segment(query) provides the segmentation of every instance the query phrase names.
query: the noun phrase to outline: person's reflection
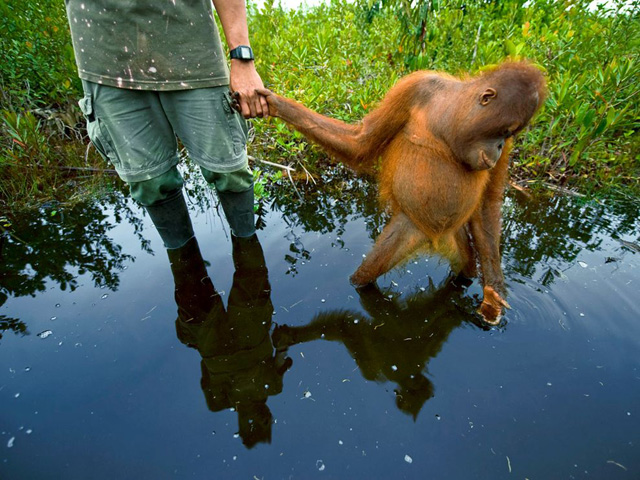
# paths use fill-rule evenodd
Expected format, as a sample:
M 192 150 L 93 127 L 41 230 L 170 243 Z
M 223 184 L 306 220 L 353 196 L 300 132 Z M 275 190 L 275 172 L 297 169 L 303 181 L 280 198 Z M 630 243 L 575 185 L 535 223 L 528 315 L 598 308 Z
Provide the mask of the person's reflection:
M 270 336 L 270 330 L 273 308 L 270 298 L 270 286 L 262 248 L 255 234 L 248 238 L 232 237 L 233 257 L 235 272 L 226 310 L 208 275 L 195 237 L 181 248 L 167 250 L 175 283 L 175 297 L 178 308 L 176 327 L 179 340 L 188 346 L 197 349 L 202 357 L 201 365 L 202 373 L 201 386 L 209 408 L 214 412 L 227 408 L 235 408 L 238 416 L 239 434 L 245 446 L 250 449 L 258 443 L 271 441 L 272 415 L 266 403 L 269 396 L 281 393 L 283 384 L 282 377 L 292 361 L 284 353 L 276 354 Z
M 356 362 L 364 378 L 378 382 L 390 381 L 398 385 L 395 390 L 397 407 L 415 419 L 425 402 L 434 395 L 434 386 L 425 374 L 426 366 L 431 359 L 437 356 L 452 331 L 465 322 L 472 319 L 473 305 L 465 305 L 471 301 L 463 295 L 463 288 L 453 280 L 449 280 L 442 288 L 430 293 L 419 293 L 401 303 L 396 299 L 386 298 L 374 284 L 358 290 L 361 304 L 370 317 L 358 312 L 342 310 L 320 313 L 307 325 L 298 327 L 284 325 L 276 328 L 273 336 L 277 347 L 282 348 L 319 339 L 342 342 Z

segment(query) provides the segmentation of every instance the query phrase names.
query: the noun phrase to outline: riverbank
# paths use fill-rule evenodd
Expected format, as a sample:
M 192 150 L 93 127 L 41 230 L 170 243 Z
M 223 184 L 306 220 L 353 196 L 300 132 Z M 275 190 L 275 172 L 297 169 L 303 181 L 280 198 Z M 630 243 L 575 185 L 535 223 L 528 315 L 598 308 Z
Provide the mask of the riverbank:
M 416 69 L 434 69 L 456 74 L 476 71 L 509 58 L 528 58 L 546 71 L 549 83 L 549 100 L 531 126 L 518 138 L 510 172 L 518 186 L 568 189 L 588 196 L 617 195 L 640 197 L 640 106 L 639 95 L 640 59 L 638 10 L 581 8 L 580 0 L 569 9 L 560 2 L 524 2 L 512 0 L 496 4 L 470 3 L 462 8 L 454 2 L 436 7 L 428 1 L 421 17 L 416 12 L 422 3 L 408 16 L 397 2 L 374 4 L 335 2 L 301 10 L 282 9 L 269 4 L 248 9 L 253 46 L 257 56 L 256 65 L 266 85 L 322 113 L 353 123 L 362 118 L 400 77 Z M 76 100 L 81 94 L 62 1 L 27 1 L 19 9 L 7 4 L 0 5 L 0 68 L 2 91 L 0 99 L 0 206 L 7 211 L 16 211 L 52 200 L 66 202 L 121 187 L 112 168 L 90 147 Z M 302 179 L 322 171 L 325 156 L 278 120 L 255 120 L 250 150 L 253 157 L 297 169 Z M 266 173 L 278 171 L 259 162 L 258 167 Z M 417 37 L 406 32 L 422 32 Z

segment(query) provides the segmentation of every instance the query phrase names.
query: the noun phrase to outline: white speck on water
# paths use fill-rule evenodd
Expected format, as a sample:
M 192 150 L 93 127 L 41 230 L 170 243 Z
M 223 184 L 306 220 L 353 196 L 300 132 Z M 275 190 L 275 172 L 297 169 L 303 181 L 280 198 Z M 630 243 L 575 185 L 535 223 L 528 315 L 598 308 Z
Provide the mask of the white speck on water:
M 338 443 L 339 445 L 343 445 L 343 441 L 341 440 L 339 440 Z
M 326 467 L 323 461 L 321 460 L 317 460 L 316 465 L 319 471 L 324 471 Z
M 40 338 L 44 339 L 53 334 L 54 333 L 50 330 L 46 330 L 36 335 Z
M 552 386 L 552 383 L 551 382 L 547 382 L 546 386 L 547 385 L 548 386 Z
M 327 301 L 324 299 L 325 298 L 321 299 L 321 303 L 325 303 Z
M 580 313 L 579 315 L 580 317 L 584 317 L 586 315 L 584 313 Z
M 310 398 L 312 396 L 311 392 L 307 390 L 307 391 L 304 392 L 303 397 L 306 398 Z
M 359 323 L 359 319 L 355 319 L 354 322 L 354 324 L 358 324 Z
M 15 438 L 16 437 L 11 437 L 8 442 L 7 444 L 7 448 L 12 448 L 14 444 Z
M 397 371 L 398 369 L 399 368 L 395 365 L 392 365 L 391 367 L 392 371 Z
M 237 460 L 237 456 L 233 456 L 233 460 L 236 461 Z
M 57 316 L 53 316 L 49 319 L 52 321 L 55 321 L 57 318 Z
M 627 416 L 631 416 L 631 412 L 627 412 Z
M 24 368 L 25 372 L 29 372 L 31 369 L 32 368 L 28 366 Z
M 104 294 L 100 297 L 103 299 L 104 299 L 108 298 L 108 294 Z
M 579 261 L 578 264 L 583 268 L 587 268 L 588 266 L 588 264 L 582 261 Z
M 14 398 L 19 398 L 20 394 L 21 393 L 16 393 L 14 396 Z
M 233 438 L 239 438 L 239 433 L 235 433 L 233 436 Z
M 32 429 L 28 429 L 24 432 L 28 435 L 30 435 L 33 431 Z
M 404 459 L 407 463 L 411 464 L 413 461 L 412 457 L 408 456 L 410 455 L 405 455 Z

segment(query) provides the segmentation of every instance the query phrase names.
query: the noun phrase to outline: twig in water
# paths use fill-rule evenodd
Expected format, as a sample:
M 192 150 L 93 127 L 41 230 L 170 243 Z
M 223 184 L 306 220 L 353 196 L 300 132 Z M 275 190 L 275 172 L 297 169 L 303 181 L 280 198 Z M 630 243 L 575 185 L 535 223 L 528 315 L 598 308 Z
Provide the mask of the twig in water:
M 608 460 L 607 463 L 615 465 L 621 468 L 626 471 L 628 471 L 628 469 L 623 465 L 619 463 L 612 460 Z
M 295 191 L 298 196 L 298 197 L 302 202 L 302 197 L 297 188 L 295 185 L 295 184 L 291 175 L 290 170 L 287 170 L 287 174 L 290 181 Z
M 305 172 L 307 179 L 307 183 L 310 178 L 314 185 L 318 185 L 317 184 L 315 180 L 308 170 L 306 168 L 301 162 L 298 162 Z
M 287 166 L 273 162 L 268 161 L 257 158 L 252 156 L 248 156 L 248 160 L 249 159 L 253 161 L 258 161 L 263 163 L 269 165 L 287 170 L 288 172 L 291 171 L 295 171 L 295 169 L 289 166 Z

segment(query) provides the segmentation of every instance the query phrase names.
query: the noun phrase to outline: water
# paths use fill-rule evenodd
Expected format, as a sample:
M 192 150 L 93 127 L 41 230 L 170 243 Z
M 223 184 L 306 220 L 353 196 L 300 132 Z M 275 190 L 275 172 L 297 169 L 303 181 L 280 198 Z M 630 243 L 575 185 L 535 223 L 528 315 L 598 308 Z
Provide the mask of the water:
M 346 180 L 339 170 L 321 190 L 296 193 L 281 189 L 273 202 L 260 206 L 260 245 L 247 245 L 236 272 L 226 225 L 209 206 L 210 195 L 196 187 L 190 190 L 192 213 L 203 261 L 188 265 L 177 275 L 183 317 L 194 316 L 205 321 L 198 326 L 176 321 L 175 285 L 167 256 L 148 218 L 121 195 L 69 209 L 51 206 L 15 220 L 1 240 L 0 324 L 0 479 L 226 478 L 481 479 L 625 479 L 640 478 L 640 351 L 638 207 L 589 203 L 563 197 L 510 195 L 505 205 L 503 262 L 511 308 L 500 328 L 486 329 L 475 316 L 481 286 L 451 281 L 446 263 L 420 256 L 379 280 L 378 287 L 357 292 L 348 281 L 386 219 L 376 209 L 374 188 L 365 182 Z M 214 284 L 198 282 L 205 268 Z

